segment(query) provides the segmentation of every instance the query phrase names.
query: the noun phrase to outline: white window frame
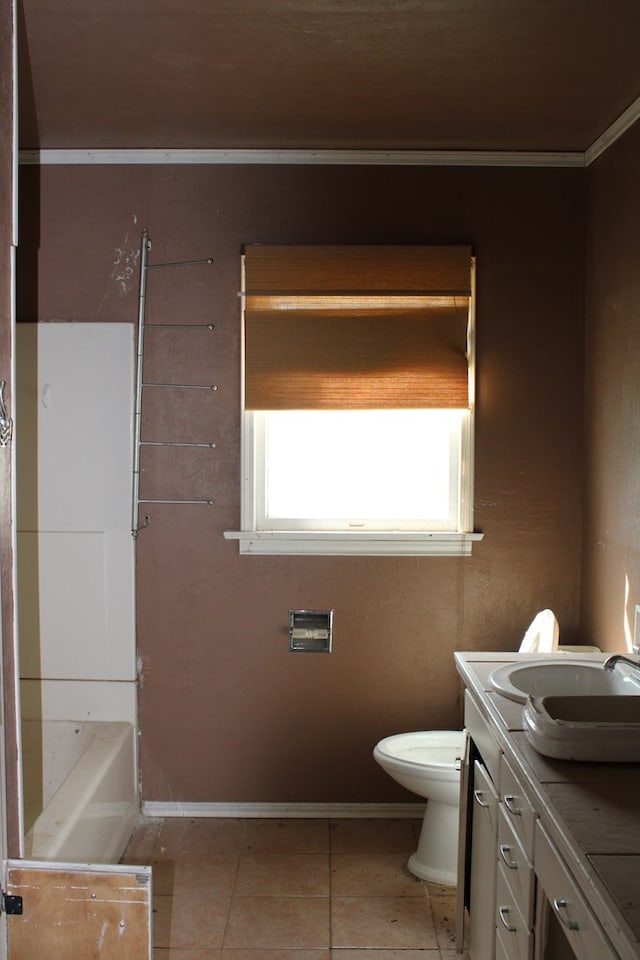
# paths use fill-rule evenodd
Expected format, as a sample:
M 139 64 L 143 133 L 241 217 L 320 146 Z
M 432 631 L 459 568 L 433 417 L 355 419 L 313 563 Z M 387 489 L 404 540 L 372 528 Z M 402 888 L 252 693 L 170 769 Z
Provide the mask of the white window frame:
M 481 540 L 484 534 L 473 531 L 474 470 L 475 350 L 475 257 L 471 265 L 471 293 L 468 330 L 469 408 L 464 417 L 461 430 L 459 529 L 453 532 L 416 530 L 379 530 L 363 529 L 343 530 L 305 529 L 259 529 L 256 503 L 257 491 L 263 484 L 257 482 L 256 444 L 260 439 L 254 412 L 242 409 L 241 464 L 241 530 L 224 532 L 225 539 L 238 541 L 240 554 L 273 555 L 293 555 L 459 556 L 471 556 L 473 542 Z M 244 352 L 242 352 L 242 369 L 244 377 Z M 241 393 L 244 398 L 244 382 Z

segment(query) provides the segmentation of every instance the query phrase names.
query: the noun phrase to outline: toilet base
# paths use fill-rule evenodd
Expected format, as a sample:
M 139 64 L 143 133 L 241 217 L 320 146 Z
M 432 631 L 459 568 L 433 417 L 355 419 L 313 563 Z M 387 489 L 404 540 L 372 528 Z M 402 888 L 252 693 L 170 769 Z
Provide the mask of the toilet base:
M 459 809 L 457 805 L 445 804 L 429 800 L 427 804 L 417 850 L 409 859 L 407 866 L 410 872 L 422 880 L 454 887 L 457 881 L 458 821 Z

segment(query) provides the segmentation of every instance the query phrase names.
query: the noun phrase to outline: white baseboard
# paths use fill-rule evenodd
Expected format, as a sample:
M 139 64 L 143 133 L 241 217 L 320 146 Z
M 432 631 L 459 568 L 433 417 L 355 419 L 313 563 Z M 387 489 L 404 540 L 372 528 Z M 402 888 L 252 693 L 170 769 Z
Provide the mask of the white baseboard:
M 142 806 L 142 815 L 149 817 L 228 818 L 269 818 L 346 819 L 389 818 L 394 819 L 423 818 L 425 803 L 246 803 L 171 802 L 167 801 L 143 801 Z

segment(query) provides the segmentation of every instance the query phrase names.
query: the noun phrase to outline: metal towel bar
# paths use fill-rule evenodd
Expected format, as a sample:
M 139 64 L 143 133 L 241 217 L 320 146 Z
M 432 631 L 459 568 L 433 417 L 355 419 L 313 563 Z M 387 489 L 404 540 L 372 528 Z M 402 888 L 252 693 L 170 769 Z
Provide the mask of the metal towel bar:
M 217 391 L 218 385 L 143 382 L 144 341 L 145 327 L 156 329 L 164 327 L 179 328 L 186 330 L 201 329 L 214 330 L 214 323 L 145 323 L 147 274 L 149 269 L 155 268 L 202 264 L 213 265 L 213 258 L 206 258 L 149 264 L 148 255 L 152 245 L 147 229 L 142 230 L 140 253 L 140 269 L 136 347 L 136 367 L 133 470 L 131 532 L 133 537 L 137 537 L 139 530 L 150 525 L 150 516 L 145 516 L 141 527 L 139 523 L 139 506 L 143 503 L 170 504 L 196 504 L 213 505 L 213 499 L 149 499 L 140 497 L 140 455 L 142 446 L 175 447 L 188 447 L 216 449 L 216 442 L 165 441 L 161 440 L 145 441 L 141 439 L 141 431 L 143 388 L 179 389 Z

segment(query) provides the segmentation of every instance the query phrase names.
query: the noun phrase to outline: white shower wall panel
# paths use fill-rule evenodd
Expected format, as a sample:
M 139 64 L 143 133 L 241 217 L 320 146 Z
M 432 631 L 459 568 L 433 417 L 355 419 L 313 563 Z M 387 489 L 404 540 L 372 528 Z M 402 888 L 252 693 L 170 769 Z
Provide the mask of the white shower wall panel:
M 50 720 L 99 721 L 110 721 L 115 718 L 135 725 L 137 717 L 136 683 L 129 680 L 120 681 L 106 680 L 58 680 L 21 679 L 20 692 L 21 715 L 23 720 L 37 720 L 44 717 Z
M 19 394 L 17 408 L 19 616 L 21 672 L 22 677 L 57 679 L 132 680 L 135 676 L 134 550 L 131 532 L 134 360 L 134 329 L 131 324 L 115 323 L 51 323 L 18 325 L 17 353 Z

